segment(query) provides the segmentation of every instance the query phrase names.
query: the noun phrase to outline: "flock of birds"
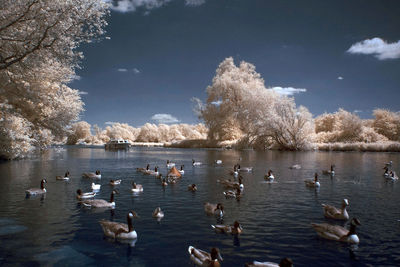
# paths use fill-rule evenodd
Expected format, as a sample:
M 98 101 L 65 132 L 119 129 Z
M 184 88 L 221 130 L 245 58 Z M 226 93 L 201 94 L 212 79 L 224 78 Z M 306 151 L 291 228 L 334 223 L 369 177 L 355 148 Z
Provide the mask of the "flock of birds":
M 341 242 L 346 242 L 350 244 L 357 244 L 360 242 L 356 232 L 356 227 L 362 224 L 357 218 L 352 218 L 350 222 L 350 230 L 339 225 L 335 225 L 326 223 L 311 223 L 312 226 L 319 236 L 323 238 Z M 138 218 L 137 212 L 130 210 L 127 215 L 127 223 L 109 221 L 105 220 L 99 221 L 105 236 L 118 240 L 133 240 L 137 239 L 137 234 L 133 226 L 133 218 Z M 83 192 L 78 188 L 76 197 L 84 207 L 97 208 L 109 208 L 114 209 L 115 205 L 114 196 L 119 193 L 117 189 L 113 189 L 109 201 L 102 199 L 95 199 L 96 194 L 100 189 L 102 185 L 92 182 L 92 192 Z M 230 172 L 234 179 L 218 180 L 216 181 L 230 190 L 222 192 L 227 197 L 233 197 L 240 201 L 244 188 L 241 172 L 253 172 L 253 167 L 242 167 L 237 163 Z M 158 170 L 157 165 L 152 171 L 149 164 L 144 168 L 136 168 L 137 172 L 147 175 L 153 176 L 161 180 L 161 185 L 164 186 L 178 182 L 184 173 L 184 165 L 180 165 L 180 170 L 178 170 L 173 162 L 167 161 L 166 166 L 168 170 L 168 174 L 164 177 Z M 191 260 L 196 266 L 219 267 L 222 259 L 218 248 L 212 248 L 210 253 L 189 245 L 188 251 Z M 336 220 L 346 221 L 350 218 L 346 208 L 349 204 L 348 199 L 343 199 L 340 209 L 326 204 L 322 204 L 323 212 L 325 217 Z M 215 232 L 236 235 L 240 235 L 243 230 L 240 222 L 236 221 L 231 225 L 210 225 Z M 215 215 L 219 217 L 224 217 L 224 206 L 220 203 L 212 203 L 206 202 L 204 205 L 204 210 L 207 215 Z M 294 266 L 292 260 L 288 258 L 283 258 L 279 264 L 268 262 L 261 262 L 255 261 L 251 263 L 246 263 L 245 266 L 284 267 Z M 47 180 L 42 178 L 40 188 L 33 188 L 26 190 L 26 197 L 45 194 L 47 191 L 45 187 Z M 383 176 L 387 179 L 393 181 L 398 180 L 398 176 L 391 168 L 393 163 L 391 161 L 385 164 Z M 319 188 L 321 185 L 318 179 L 318 175 L 316 172 L 313 179 L 304 180 L 306 187 Z M 96 180 L 101 178 L 101 173 L 98 169 L 96 172 L 83 173 L 82 177 Z M 164 217 L 164 212 L 158 206 L 151 215 L 159 221 Z M 132 181 L 132 193 L 137 194 L 143 192 L 143 186 Z M 273 182 L 275 178 L 272 170 L 268 170 L 264 177 L 267 182 Z M 333 177 L 335 174 L 335 165 L 331 165 L 330 170 L 323 170 L 322 173 Z M 68 170 L 64 176 L 56 176 L 56 180 L 67 181 L 71 178 Z M 188 190 L 194 192 L 198 190 L 196 184 L 188 185 Z M 110 180 L 109 184 L 114 186 L 121 184 L 121 180 Z M 203 164 L 192 159 L 192 166 L 199 166 Z M 302 169 L 299 164 L 288 167 L 292 169 Z M 217 160 L 214 162 L 217 166 L 222 164 L 222 160 Z

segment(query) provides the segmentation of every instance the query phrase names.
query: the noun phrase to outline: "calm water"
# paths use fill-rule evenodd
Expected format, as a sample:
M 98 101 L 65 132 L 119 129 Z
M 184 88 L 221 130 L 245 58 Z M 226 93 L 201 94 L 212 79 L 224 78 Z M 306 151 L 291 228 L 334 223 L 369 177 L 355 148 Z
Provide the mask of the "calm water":
M 241 266 L 252 260 L 279 262 L 282 257 L 291 257 L 297 266 L 400 266 L 400 184 L 385 181 L 382 175 L 383 162 L 393 161 L 395 170 L 399 173 L 400 154 L 383 153 L 271 152 L 150 148 L 134 148 L 128 151 L 107 151 L 97 148 L 67 148 L 51 149 L 42 158 L 0 163 L 0 265 L 61 266 L 97 265 L 128 266 L 192 266 L 187 249 L 189 245 L 208 250 L 214 246 L 219 248 L 224 259 L 222 266 Z M 359 248 L 352 248 L 348 245 L 319 238 L 309 224 L 313 222 L 341 223 L 324 219 L 321 203 L 340 206 L 342 198 L 348 198 L 350 203 L 348 210 L 351 217 L 356 216 L 363 224 L 357 229 L 360 240 Z M 76 190 L 90 191 L 91 179 L 81 178 L 81 173 L 97 169 L 102 171 L 101 192 L 95 197 L 109 200 L 112 187 L 108 185 L 109 179 L 122 179 L 122 185 L 116 186 L 120 193 L 116 198 L 116 210 L 97 211 L 81 207 L 75 198 Z M 134 209 L 141 218 L 134 220 L 134 226 L 138 234 L 138 239 L 134 246 L 105 239 L 98 221 L 102 219 L 126 222 L 127 211 Z M 224 188 L 215 180 L 230 177 L 228 171 L 241 157 L 240 166 L 254 166 L 254 173 L 244 173 L 244 194 L 240 202 L 223 197 Z M 159 180 L 136 172 L 136 167 L 145 167 L 147 163 L 160 166 L 161 172 L 166 173 L 165 163 L 167 159 L 186 166 L 183 178 L 176 184 L 162 188 Z M 236 219 L 243 225 L 244 231 L 240 238 L 215 233 L 209 225 L 217 223 L 217 218 L 205 216 L 202 202 L 223 203 L 226 211 L 223 222 L 231 225 Z M 321 188 L 317 190 L 305 187 L 303 180 L 313 177 L 314 172 L 329 168 L 331 162 L 337 166 L 335 177 L 320 176 Z M 26 199 L 24 190 L 31 187 L 38 187 L 43 177 L 48 179 L 46 196 Z M 144 186 L 144 192 L 136 197 L 130 191 L 132 179 Z M 264 172 L 269 168 L 274 170 L 276 183 L 268 184 L 263 181 Z M 165 217 L 159 223 L 150 216 L 158 205 L 165 211 Z M 71 172 L 70 182 L 56 181 L 55 176 L 64 174 L 67 169 Z M 192 193 L 187 191 L 187 186 L 193 183 L 198 184 L 198 192 Z M 191 158 L 204 162 L 202 166 L 191 167 Z M 302 170 L 291 170 L 287 167 L 295 164 L 302 164 Z M 212 164 L 217 158 L 223 161 L 223 167 L 216 167 Z

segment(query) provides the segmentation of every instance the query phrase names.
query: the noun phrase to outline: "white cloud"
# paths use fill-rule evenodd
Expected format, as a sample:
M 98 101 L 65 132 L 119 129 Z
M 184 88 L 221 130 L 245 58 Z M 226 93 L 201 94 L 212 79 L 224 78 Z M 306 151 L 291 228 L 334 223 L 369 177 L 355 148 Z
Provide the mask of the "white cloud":
M 292 95 L 297 93 L 306 92 L 307 90 L 303 88 L 284 87 L 272 87 L 271 89 L 278 93 L 282 95 Z
M 71 79 L 74 80 L 81 80 L 81 76 L 74 74 L 72 76 L 71 74 Z
M 179 121 L 178 119 L 169 114 L 156 114 L 152 116 L 151 119 L 157 121 L 159 123 L 166 123 L 164 124 L 173 123 L 178 123 Z
M 79 91 L 78 94 L 81 95 L 88 95 L 88 92 L 84 91 Z
M 347 51 L 348 53 L 355 54 L 369 54 L 373 55 L 380 60 L 400 58 L 400 40 L 395 43 L 388 43 L 380 38 L 374 38 L 372 39 L 367 39 L 363 41 L 353 44 Z
M 103 124 L 107 125 L 113 125 L 117 123 L 117 122 L 108 121 Z
M 205 0 L 185 0 L 185 5 L 190 6 L 199 6 L 205 3 Z
M 134 68 L 131 70 L 135 73 L 133 74 L 140 74 L 141 72 L 139 69 L 135 68 Z
M 119 72 L 125 72 L 129 71 L 125 68 L 120 68 L 116 70 Z
M 110 40 L 111 38 L 112 37 L 106 36 L 105 39 Z
M 356 113 L 360 113 L 364 111 L 360 110 L 357 110 L 357 109 L 352 112 Z
M 339 80 L 343 80 L 344 78 L 340 76 L 336 78 Z
M 222 100 L 217 100 L 219 101 L 215 101 L 211 102 L 212 105 L 219 106 L 222 102 Z
M 115 1 L 109 0 L 102 0 L 110 4 L 110 8 L 114 11 L 125 13 L 128 12 L 133 12 L 142 7 L 148 10 L 156 8 L 158 8 L 171 1 L 172 0 L 119 0 Z

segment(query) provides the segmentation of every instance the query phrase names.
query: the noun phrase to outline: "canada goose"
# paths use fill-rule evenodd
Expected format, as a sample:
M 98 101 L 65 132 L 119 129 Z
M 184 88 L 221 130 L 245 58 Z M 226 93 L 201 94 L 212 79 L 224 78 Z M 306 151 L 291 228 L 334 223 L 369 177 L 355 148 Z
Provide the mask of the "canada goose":
M 319 224 L 314 224 L 313 222 L 312 226 L 316 231 L 318 235 L 324 238 L 336 241 L 345 242 L 353 244 L 357 244 L 359 243 L 359 239 L 356 233 L 356 227 L 357 225 L 361 225 L 358 219 L 354 218 L 351 221 L 349 230 L 341 226 L 337 225 L 333 225 L 325 223 Z
M 137 238 L 137 234 L 133 227 L 133 225 L 132 221 L 134 217 L 136 218 L 138 217 L 136 213 L 134 211 L 130 211 L 127 216 L 127 224 L 118 222 L 114 222 L 103 220 L 99 221 L 100 224 L 103 230 L 105 236 L 117 239 L 135 239 Z
M 137 184 L 134 182 L 132 182 L 132 187 L 131 191 L 135 193 L 143 192 L 143 186 L 139 184 Z
M 42 179 L 41 181 L 41 185 L 40 188 L 32 188 L 25 191 L 26 195 L 29 196 L 37 195 L 46 193 L 47 191 L 44 185 L 44 184 L 48 182 L 47 181 L 46 179 Z
M 84 200 L 81 202 L 84 206 L 88 207 L 99 208 L 115 208 L 114 194 L 116 194 L 119 192 L 115 190 L 114 189 L 111 193 L 110 200 L 109 202 L 103 199 Z
M 274 176 L 272 170 L 267 171 L 269 172 L 264 176 L 264 179 L 270 182 L 273 182 L 274 180 Z
M 214 215 L 216 211 L 219 211 L 219 216 L 221 216 L 222 217 L 224 213 L 224 208 L 222 204 L 220 203 L 216 204 L 212 204 L 212 203 L 207 202 L 205 203 L 204 204 L 204 209 L 207 215 Z
M 97 169 L 95 173 L 89 172 L 87 173 L 83 173 L 82 176 L 86 178 L 96 178 L 100 179 L 101 177 L 101 172 L 98 170 Z
M 239 222 L 237 221 L 235 221 L 233 225 L 211 225 L 212 228 L 218 233 L 223 233 L 232 234 L 236 235 L 241 234 L 242 230 L 243 230 Z
M 324 204 L 322 204 L 324 211 L 324 216 L 328 218 L 340 220 L 348 220 L 349 218 L 346 208 L 349 204 L 349 203 L 347 199 L 343 199 L 341 209 L 336 208 L 336 207 Z
M 316 173 L 315 172 L 314 179 L 308 179 L 304 181 L 307 187 L 316 187 L 316 188 L 320 187 L 320 184 L 318 180 L 318 174 Z
M 196 184 L 193 184 L 188 186 L 188 190 L 193 192 L 197 191 L 197 187 Z
M 213 248 L 211 249 L 211 253 L 206 252 L 202 250 L 194 248 L 193 246 L 189 246 L 188 249 L 189 255 L 190 253 L 190 258 L 193 263 L 198 266 L 216 267 L 220 267 L 219 260 L 223 262 L 223 260 L 219 252 L 218 248 Z
M 112 180 L 112 178 L 109 183 L 109 184 L 113 186 L 118 185 L 120 185 L 122 181 L 121 179 L 116 180 Z
M 164 216 L 164 212 L 160 209 L 162 208 L 158 207 L 153 211 L 152 216 L 153 218 L 162 219 Z
M 64 176 L 65 177 L 60 176 L 56 176 L 56 180 L 62 180 L 67 181 L 71 178 L 69 178 L 70 174 L 69 171 L 67 171 Z

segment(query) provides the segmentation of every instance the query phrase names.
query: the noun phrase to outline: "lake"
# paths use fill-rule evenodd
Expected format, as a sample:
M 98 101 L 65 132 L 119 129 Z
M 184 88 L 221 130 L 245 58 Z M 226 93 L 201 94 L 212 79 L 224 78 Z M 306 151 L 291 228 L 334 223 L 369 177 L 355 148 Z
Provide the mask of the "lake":
M 187 249 L 189 245 L 209 251 L 213 247 L 218 247 L 224 260 L 221 266 L 241 266 L 253 260 L 279 262 L 282 257 L 290 257 L 296 266 L 400 266 L 400 182 L 389 182 L 382 176 L 384 163 L 393 160 L 393 169 L 399 173 L 400 153 L 316 152 L 244 151 L 209 149 L 133 148 L 128 151 L 107 151 L 101 148 L 64 147 L 51 149 L 38 158 L 0 163 L 1 184 L 0 193 L 0 266 L 26 265 L 33 266 L 192 266 Z M 350 217 L 357 217 L 362 224 L 357 229 L 361 244 L 355 246 L 319 238 L 310 223 L 350 224 L 324 218 L 321 204 L 325 203 L 339 207 L 343 198 L 347 198 L 350 204 L 348 210 Z M 94 181 L 103 185 L 96 198 L 109 200 L 113 187 L 108 184 L 110 179 L 122 179 L 122 184 L 114 187 L 120 192 L 116 196 L 116 206 L 114 210 L 100 210 L 85 208 L 75 198 L 76 190 L 90 191 L 92 180 L 80 176 L 84 172 L 93 172 L 97 169 L 101 170 L 103 179 Z M 133 221 L 138 237 L 134 244 L 121 243 L 105 238 L 98 221 L 104 219 L 125 223 L 128 210 L 135 210 L 140 217 Z M 203 202 L 223 203 L 225 210 L 224 223 L 232 224 L 236 219 L 243 225 L 243 233 L 238 237 L 215 233 L 210 226 L 222 220 L 204 213 Z M 243 174 L 244 192 L 240 201 L 224 198 L 224 187 L 216 180 L 234 178 L 228 174 L 236 162 L 243 166 L 254 166 L 253 172 Z M 185 173 L 179 182 L 163 188 L 159 179 L 137 172 L 135 168 L 158 165 L 161 173 L 166 174 L 166 160 L 185 165 Z M 41 178 L 47 178 L 47 194 L 43 197 L 25 198 L 25 190 L 32 187 L 39 187 Z M 306 188 L 304 179 L 312 178 L 316 170 L 320 175 L 321 189 Z M 152 217 L 153 210 L 159 205 L 165 213 L 165 217 L 159 222 Z M 133 180 L 144 187 L 144 192 L 137 195 L 131 194 L 131 184 Z M 273 169 L 275 176 L 275 183 L 267 183 L 263 179 L 267 169 Z M 336 164 L 336 176 L 321 175 L 322 169 L 329 169 L 331 164 Z M 69 182 L 55 180 L 56 175 L 63 175 L 67 169 L 71 173 Z M 194 193 L 187 191 L 188 184 L 197 183 L 198 191 Z M 201 166 L 191 166 L 192 159 L 203 162 Z M 296 163 L 303 167 L 298 170 L 288 169 Z M 221 167 L 213 165 L 216 159 L 224 161 Z

